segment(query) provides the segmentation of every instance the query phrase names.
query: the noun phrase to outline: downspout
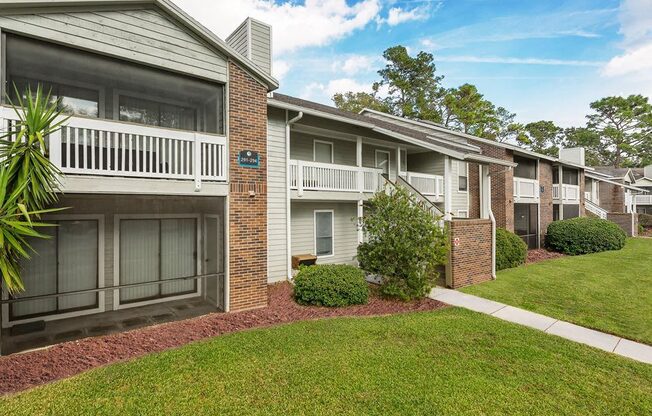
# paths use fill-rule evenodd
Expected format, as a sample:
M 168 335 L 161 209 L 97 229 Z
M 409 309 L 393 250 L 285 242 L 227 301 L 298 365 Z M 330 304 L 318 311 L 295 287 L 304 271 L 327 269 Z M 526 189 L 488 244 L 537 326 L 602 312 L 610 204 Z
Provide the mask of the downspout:
M 492 228 L 492 279 L 495 280 L 496 278 L 496 222 L 495 217 L 492 210 L 491 189 L 491 176 L 488 175 L 487 180 L 487 185 L 489 192 L 487 192 L 488 196 L 487 197 L 488 209 L 489 217 L 491 221 Z
M 302 119 L 304 114 L 301 110 L 296 116 L 288 121 L 288 110 L 286 110 L 286 130 L 285 134 L 286 166 L 286 243 L 287 277 L 290 282 L 292 280 L 291 247 L 291 198 L 290 175 L 290 126 Z

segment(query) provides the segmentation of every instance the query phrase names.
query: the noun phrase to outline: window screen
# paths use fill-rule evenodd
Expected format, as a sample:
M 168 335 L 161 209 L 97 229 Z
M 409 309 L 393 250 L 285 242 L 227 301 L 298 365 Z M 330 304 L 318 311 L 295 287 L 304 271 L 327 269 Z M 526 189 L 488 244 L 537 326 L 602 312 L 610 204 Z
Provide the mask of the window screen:
M 536 160 L 517 156 L 514 156 L 514 162 L 518 164 L 514 169 L 514 176 L 516 177 L 528 179 L 537 179 L 537 173 L 536 164 L 537 166 Z
M 315 238 L 316 256 L 327 256 L 333 254 L 333 211 L 315 211 Z
M 120 96 L 119 101 L 119 117 L 121 121 L 133 122 L 148 125 L 187 130 L 196 130 L 196 110 L 197 109 L 140 98 L 127 96 Z

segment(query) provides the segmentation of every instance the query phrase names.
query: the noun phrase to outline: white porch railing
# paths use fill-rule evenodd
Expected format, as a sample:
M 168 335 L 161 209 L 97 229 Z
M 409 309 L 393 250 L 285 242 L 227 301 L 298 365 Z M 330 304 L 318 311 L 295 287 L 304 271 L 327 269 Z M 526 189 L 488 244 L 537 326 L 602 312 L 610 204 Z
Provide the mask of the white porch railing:
M 225 181 L 227 160 L 226 137 L 203 133 L 154 127 L 108 120 L 71 117 L 62 129 L 50 136 L 48 142 L 50 159 L 64 174 L 77 175 L 94 175 L 141 178 L 152 178 L 194 180 L 196 190 L 201 190 L 201 181 Z M 0 107 L 0 129 L 5 132 L 14 125 L 18 119 L 12 108 Z
M 636 204 L 639 205 L 652 205 L 652 195 L 636 195 Z
M 406 181 L 422 194 L 426 196 L 430 196 L 439 199 L 443 197 L 444 189 L 444 180 L 443 176 L 413 172 L 406 172 L 405 177 Z
M 573 185 L 563 184 L 562 189 L 562 194 L 560 197 L 560 189 L 559 184 L 554 184 L 552 189 L 553 193 L 553 199 L 566 201 L 579 202 L 580 198 L 580 189 L 579 185 Z
M 603 219 L 607 219 L 607 216 L 608 212 L 604 209 L 600 207 L 589 199 L 585 199 L 585 206 L 586 210 L 594 214 L 600 218 Z
M 380 169 L 333 164 L 296 160 L 290 160 L 290 187 L 297 190 L 300 195 L 304 190 L 321 191 L 362 192 L 376 192 L 380 187 L 382 183 L 381 178 L 382 170 Z
M 526 199 L 539 199 L 539 180 L 515 177 L 513 179 L 514 196 L 515 200 Z

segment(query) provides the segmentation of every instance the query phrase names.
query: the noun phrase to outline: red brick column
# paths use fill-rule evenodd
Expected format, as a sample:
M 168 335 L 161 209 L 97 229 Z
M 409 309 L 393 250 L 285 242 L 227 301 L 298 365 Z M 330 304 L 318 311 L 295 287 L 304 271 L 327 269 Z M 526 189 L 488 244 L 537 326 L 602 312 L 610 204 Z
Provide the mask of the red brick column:
M 513 170 L 509 170 L 505 166 L 490 164 L 492 210 L 495 217 L 497 227 L 504 228 L 514 232 L 513 180 Z M 471 140 L 472 144 L 476 145 L 480 147 L 483 155 L 511 162 L 513 162 L 513 153 L 511 150 L 481 142 Z M 470 195 L 470 203 L 479 197 L 479 191 L 477 196 Z
M 449 262 L 446 268 L 446 285 L 452 288 L 457 288 L 487 281 L 492 279 L 492 226 L 490 220 L 476 219 L 468 220 L 454 220 L 450 222 L 450 243 Z
M 470 163 L 469 166 L 468 180 L 469 198 L 469 218 L 474 218 L 472 219 L 480 218 L 480 188 L 479 165 L 474 163 Z
M 267 89 L 234 63 L 229 62 L 229 180 L 230 184 L 229 199 L 229 266 L 230 311 L 235 311 L 267 306 L 267 154 L 267 103 L 266 99 Z M 248 168 L 239 166 L 236 155 L 244 149 L 258 152 L 260 159 L 260 168 Z
M 539 181 L 540 187 L 544 189 L 540 194 L 540 243 L 543 248 L 545 241 L 545 237 L 549 224 L 553 222 L 553 196 L 552 192 L 553 184 L 553 167 L 551 163 L 540 158 L 539 163 Z

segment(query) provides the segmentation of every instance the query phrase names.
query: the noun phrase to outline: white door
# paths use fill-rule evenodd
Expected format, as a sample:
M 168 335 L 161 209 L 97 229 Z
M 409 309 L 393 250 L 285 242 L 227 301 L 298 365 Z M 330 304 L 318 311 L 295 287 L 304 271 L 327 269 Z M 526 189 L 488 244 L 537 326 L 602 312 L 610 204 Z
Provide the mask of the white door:
M 375 155 L 376 168 L 382 169 L 384 174 L 389 175 L 390 171 L 390 152 L 380 150 L 376 150 Z
M 223 232 L 221 228 L 221 220 L 219 216 L 208 215 L 204 217 L 204 270 L 203 275 L 223 273 L 224 269 L 222 252 L 223 248 Z M 206 279 L 206 298 L 219 308 L 224 309 L 224 276 L 217 277 L 211 276 Z

